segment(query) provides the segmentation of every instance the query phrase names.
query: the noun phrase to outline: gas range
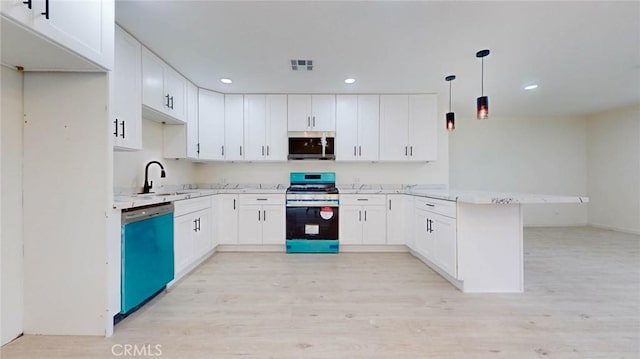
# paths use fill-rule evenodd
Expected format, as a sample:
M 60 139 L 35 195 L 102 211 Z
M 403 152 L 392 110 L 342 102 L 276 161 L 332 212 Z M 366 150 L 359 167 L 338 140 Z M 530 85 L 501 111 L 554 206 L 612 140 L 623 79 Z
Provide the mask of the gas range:
M 291 184 L 286 193 L 286 205 L 290 207 L 297 206 L 327 206 L 336 207 L 339 203 L 339 194 L 338 189 L 335 185 L 335 173 L 290 173 Z
M 286 245 L 287 253 L 337 253 L 339 249 L 338 238 L 339 208 L 339 194 L 335 184 L 335 173 L 329 172 L 313 172 L 307 173 L 295 172 L 290 174 L 290 180 L 291 184 L 286 193 Z

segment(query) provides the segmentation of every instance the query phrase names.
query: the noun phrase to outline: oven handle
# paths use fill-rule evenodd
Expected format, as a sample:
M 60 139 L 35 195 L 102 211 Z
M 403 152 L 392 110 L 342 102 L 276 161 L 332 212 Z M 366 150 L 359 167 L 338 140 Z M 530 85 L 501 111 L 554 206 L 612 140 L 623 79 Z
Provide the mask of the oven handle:
M 332 207 L 336 208 L 339 207 L 339 204 L 334 202 L 322 202 L 314 201 L 316 202 L 303 201 L 305 202 L 302 201 L 298 202 L 290 202 L 286 203 L 286 207 Z

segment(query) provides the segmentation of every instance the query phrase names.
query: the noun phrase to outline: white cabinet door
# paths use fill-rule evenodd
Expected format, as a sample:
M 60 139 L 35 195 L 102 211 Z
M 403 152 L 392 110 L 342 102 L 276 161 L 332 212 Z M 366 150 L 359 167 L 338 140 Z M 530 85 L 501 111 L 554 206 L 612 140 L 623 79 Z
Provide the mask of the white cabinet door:
M 199 131 L 198 136 L 198 141 L 200 148 L 199 158 L 205 160 L 221 160 L 225 157 L 223 155 L 224 149 L 224 131 L 225 125 L 224 118 L 225 114 L 224 107 L 224 95 L 219 93 L 202 89 L 198 89 L 198 127 Z
M 408 138 L 409 130 L 408 126 L 409 110 L 409 100 L 407 95 L 380 95 L 380 161 L 405 161 L 408 157 Z
M 115 35 L 115 58 L 113 76 L 113 124 L 114 146 L 119 149 L 138 150 L 142 148 L 142 140 L 141 123 L 142 119 L 141 106 L 142 99 L 141 84 L 141 44 L 122 29 L 116 26 Z
M 169 102 L 169 97 L 164 88 L 164 62 L 147 49 L 143 47 L 142 52 L 142 104 L 159 112 L 166 113 Z
M 258 205 L 242 205 L 239 210 L 238 231 L 238 244 L 262 244 L 262 227 L 263 219 L 262 206 Z
M 332 132 L 335 131 L 336 102 L 335 95 L 311 95 L 311 127 L 313 131 L 328 131 Z
M 373 244 L 377 245 L 386 243 L 386 211 L 384 206 L 362 206 L 362 219 L 363 223 L 362 236 L 362 244 Z
M 194 259 L 194 238 L 197 229 L 195 219 L 191 214 L 184 215 L 174 218 L 174 271 L 176 276 L 186 268 Z
M 285 227 L 286 215 L 285 211 L 286 207 L 283 205 L 276 205 L 272 206 L 263 206 L 262 209 L 263 213 L 262 220 L 262 244 L 280 244 L 284 245 L 286 242 L 286 225 Z
M 193 215 L 196 221 L 197 229 L 194 241 L 194 254 L 195 259 L 200 258 L 208 252 L 213 248 L 213 240 L 211 230 L 211 209 L 209 208 L 194 213 Z
M 432 161 L 437 159 L 437 99 L 435 95 L 409 95 L 409 155 L 408 159 L 411 161 Z
M 246 143 L 245 150 L 244 159 L 248 161 L 257 161 L 264 160 L 266 157 L 266 95 L 244 95 L 244 138 Z
M 27 4 L 24 4 L 23 0 L 0 0 L 0 12 L 16 21 L 26 25 L 31 26 L 33 22 L 33 2 L 30 9 Z
M 113 69 L 113 43 L 115 22 L 114 17 L 114 0 L 71 1 L 67 0 L 33 0 L 32 4 L 33 10 L 33 29 L 69 49 L 108 69 Z
M 168 114 L 179 121 L 186 122 L 186 86 L 187 82 L 185 78 L 168 66 L 165 66 L 164 74 L 165 90 L 169 95 L 169 105 L 167 109 Z
M 224 106 L 225 120 L 224 133 L 225 137 L 224 146 L 224 159 L 230 161 L 238 161 L 244 159 L 244 104 L 243 95 L 224 95 L 225 104 Z
M 433 248 L 434 244 L 433 233 L 431 232 L 430 217 L 430 213 L 422 210 L 415 210 L 414 227 L 415 250 L 429 260 L 433 261 Z
M 409 227 L 406 218 L 407 214 L 406 207 L 406 199 L 404 195 L 387 195 L 387 220 L 386 243 L 388 244 L 399 245 L 406 244 L 406 228 Z
M 339 213 L 339 240 L 341 244 L 362 244 L 362 211 L 360 206 L 355 206 L 341 205 Z
M 358 140 L 358 159 L 365 161 L 377 161 L 379 158 L 379 95 L 359 95 L 357 99 L 358 103 L 358 122 L 357 126 Z
M 287 107 L 288 119 L 288 131 L 308 131 L 312 129 L 311 118 L 311 95 L 288 95 L 288 103 Z
M 434 236 L 434 249 L 433 253 L 435 265 L 437 265 L 452 277 L 457 278 L 457 249 L 456 226 L 456 220 L 452 218 L 447 217 L 436 214 L 431 214 L 432 223 L 431 224 Z
M 186 104 L 187 102 L 186 111 L 186 117 L 187 121 L 186 126 L 186 154 L 187 158 L 195 159 L 199 158 L 199 151 L 200 153 L 198 138 L 199 125 L 198 114 L 198 88 L 192 83 L 188 81 L 187 85 Z
M 335 147 L 336 161 L 353 161 L 358 159 L 358 95 L 338 95 L 336 98 L 336 130 Z
M 266 98 L 266 146 L 266 160 L 273 161 L 286 161 L 288 153 L 287 118 L 287 95 L 267 95 Z
M 215 195 L 213 199 L 217 218 L 213 219 L 217 223 L 218 233 L 217 237 L 219 244 L 238 244 L 238 196 L 236 195 L 225 194 Z

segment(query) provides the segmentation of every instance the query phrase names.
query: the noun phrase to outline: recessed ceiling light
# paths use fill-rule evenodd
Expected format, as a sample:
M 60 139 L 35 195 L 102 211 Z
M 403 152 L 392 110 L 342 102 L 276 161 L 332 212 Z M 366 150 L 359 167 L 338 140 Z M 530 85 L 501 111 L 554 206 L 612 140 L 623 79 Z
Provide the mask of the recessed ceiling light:
M 344 83 L 348 84 L 352 84 L 355 83 L 356 80 L 353 78 L 348 78 L 344 80 Z
M 227 78 L 221 78 L 220 81 L 225 84 L 231 84 L 233 81 L 231 79 Z
M 532 90 L 538 88 L 538 85 L 536 84 L 530 84 L 532 85 L 528 85 L 524 87 L 524 90 Z

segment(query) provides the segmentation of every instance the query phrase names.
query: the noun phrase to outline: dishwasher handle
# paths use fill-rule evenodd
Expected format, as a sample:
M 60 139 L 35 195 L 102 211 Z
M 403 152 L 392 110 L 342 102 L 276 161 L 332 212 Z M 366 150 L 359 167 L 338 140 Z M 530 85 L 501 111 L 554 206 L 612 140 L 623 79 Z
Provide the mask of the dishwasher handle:
M 135 207 L 130 209 L 126 209 L 122 210 L 121 218 L 122 224 L 126 224 L 140 221 L 152 218 L 163 215 L 169 214 L 174 212 L 174 203 L 160 203 L 162 204 L 157 204 L 139 207 Z

